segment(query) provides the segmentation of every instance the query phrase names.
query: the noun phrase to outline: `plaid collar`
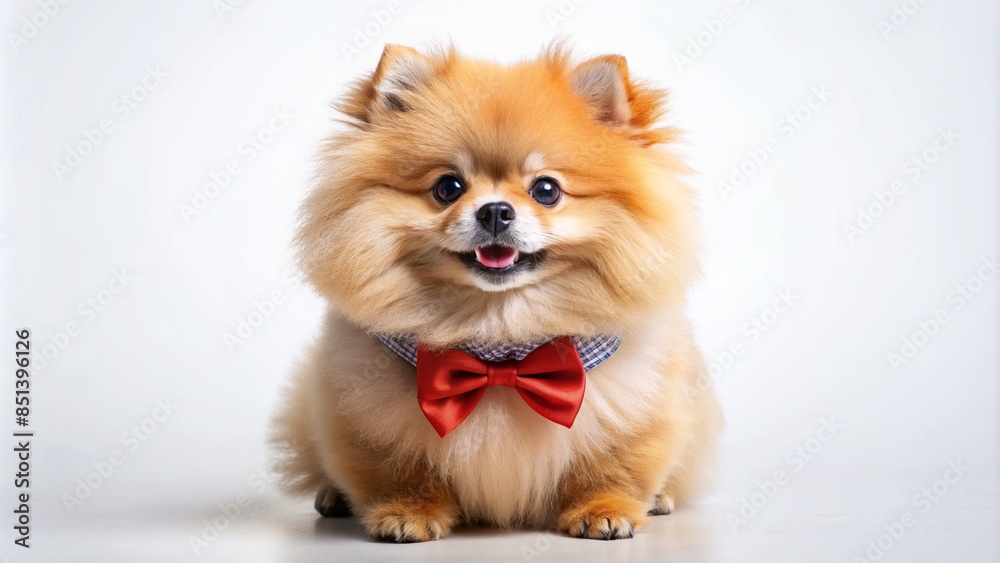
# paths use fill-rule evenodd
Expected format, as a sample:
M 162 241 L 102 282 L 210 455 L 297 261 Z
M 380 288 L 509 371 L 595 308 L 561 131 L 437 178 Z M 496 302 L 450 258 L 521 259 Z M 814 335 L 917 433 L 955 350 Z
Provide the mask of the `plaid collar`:
M 621 344 L 621 337 L 601 334 L 587 337 L 579 336 L 570 336 L 577 350 L 585 370 L 590 371 L 612 356 Z M 540 346 L 546 344 L 550 340 L 544 340 L 528 343 L 513 344 L 502 346 L 487 346 L 472 344 L 464 344 L 456 348 L 483 361 L 494 362 L 513 360 L 519 361 Z M 415 367 L 418 345 L 417 339 L 411 335 L 375 333 L 375 336 L 386 346 Z

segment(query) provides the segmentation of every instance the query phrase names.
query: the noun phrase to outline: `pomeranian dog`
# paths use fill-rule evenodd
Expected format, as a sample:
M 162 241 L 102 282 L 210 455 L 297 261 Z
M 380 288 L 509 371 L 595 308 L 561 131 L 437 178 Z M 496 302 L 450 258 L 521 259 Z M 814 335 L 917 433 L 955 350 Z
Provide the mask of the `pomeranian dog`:
M 322 334 L 296 377 L 276 418 L 272 440 L 278 451 L 279 471 L 290 491 L 315 495 L 315 508 L 324 516 L 356 515 L 373 537 L 403 542 L 437 540 L 460 524 L 554 529 L 573 536 L 602 539 L 630 538 L 652 515 L 666 514 L 701 488 L 710 470 L 721 416 L 685 314 L 686 289 L 699 271 L 692 192 L 681 182 L 686 169 L 667 149 L 678 133 L 657 123 L 664 111 L 664 92 L 631 78 L 623 56 L 600 56 L 577 64 L 563 45 L 549 48 L 536 59 L 508 66 L 462 57 L 452 49 L 424 51 L 388 44 L 373 74 L 354 84 L 338 106 L 346 126 L 322 148 L 318 183 L 304 203 L 297 241 L 303 272 L 329 305 Z

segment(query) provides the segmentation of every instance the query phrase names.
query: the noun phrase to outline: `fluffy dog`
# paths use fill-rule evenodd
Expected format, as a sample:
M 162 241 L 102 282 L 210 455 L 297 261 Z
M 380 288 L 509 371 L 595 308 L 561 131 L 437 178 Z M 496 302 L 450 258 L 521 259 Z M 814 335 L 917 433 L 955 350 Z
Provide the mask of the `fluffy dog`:
M 305 202 L 297 240 L 303 272 L 329 305 L 322 334 L 298 373 L 276 418 L 273 441 L 279 451 L 279 470 L 290 490 L 316 495 L 316 509 L 325 516 L 356 514 L 372 536 L 398 541 L 424 541 L 443 537 L 459 523 L 555 529 L 580 538 L 630 538 L 651 514 L 666 514 L 699 489 L 710 469 L 721 416 L 684 313 L 686 288 L 698 272 L 693 196 L 680 179 L 686 168 L 667 149 L 677 132 L 657 124 L 664 111 L 664 92 L 632 79 L 622 56 L 601 56 L 575 64 L 566 48 L 554 46 L 535 59 L 508 66 L 461 57 L 453 48 L 426 52 L 389 44 L 373 74 L 356 83 L 338 105 L 346 125 L 322 148 L 318 183 Z M 484 367 L 472 411 L 446 424 L 434 424 L 420 370 L 455 350 Z M 581 401 L 549 417 L 545 403 L 513 379 L 523 353 L 555 340 Z M 585 347 L 597 349 L 599 363 L 581 368 Z M 500 352 L 499 363 L 482 358 L 484 352 Z

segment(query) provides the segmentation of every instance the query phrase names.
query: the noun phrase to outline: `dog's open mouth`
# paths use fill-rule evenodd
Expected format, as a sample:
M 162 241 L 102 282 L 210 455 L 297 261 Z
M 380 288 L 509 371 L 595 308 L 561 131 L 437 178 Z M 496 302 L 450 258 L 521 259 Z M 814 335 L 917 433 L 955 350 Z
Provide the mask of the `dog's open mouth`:
M 477 248 L 474 253 L 477 262 L 485 267 L 493 269 L 504 269 L 513 265 L 517 260 L 519 256 L 517 249 L 498 245 L 492 245 Z
M 543 256 L 544 251 L 528 253 L 519 251 L 515 248 L 498 245 L 480 246 L 473 251 L 458 253 L 457 255 L 464 264 L 477 272 L 485 274 L 491 277 L 506 277 L 524 269 L 537 267 Z

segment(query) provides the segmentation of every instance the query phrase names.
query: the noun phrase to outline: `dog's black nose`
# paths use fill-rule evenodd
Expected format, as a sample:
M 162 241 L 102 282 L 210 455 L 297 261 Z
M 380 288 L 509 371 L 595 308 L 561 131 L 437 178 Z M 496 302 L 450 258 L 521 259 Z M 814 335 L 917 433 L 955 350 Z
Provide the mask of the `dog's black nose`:
M 482 227 L 494 235 L 497 235 L 507 229 L 514 219 L 516 215 L 513 207 L 508 202 L 491 202 L 480 207 L 476 213 L 476 218 Z

